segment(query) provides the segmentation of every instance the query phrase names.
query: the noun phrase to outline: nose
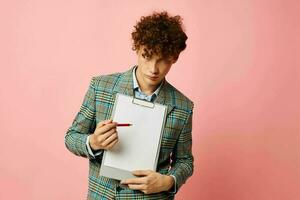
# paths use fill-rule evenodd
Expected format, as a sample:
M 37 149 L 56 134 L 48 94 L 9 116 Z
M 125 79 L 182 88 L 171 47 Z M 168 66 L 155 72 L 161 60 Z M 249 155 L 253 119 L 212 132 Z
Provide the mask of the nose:
M 159 72 L 158 68 L 157 61 L 152 62 L 149 66 L 149 70 L 151 74 L 158 74 Z

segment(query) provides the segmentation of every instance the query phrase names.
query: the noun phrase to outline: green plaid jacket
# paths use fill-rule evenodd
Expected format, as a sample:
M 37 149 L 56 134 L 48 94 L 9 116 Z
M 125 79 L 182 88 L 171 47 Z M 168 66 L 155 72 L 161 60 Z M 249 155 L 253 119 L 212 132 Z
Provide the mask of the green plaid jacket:
M 94 158 L 89 155 L 86 145 L 87 136 L 93 133 L 98 122 L 111 118 L 112 111 L 114 103 L 115 94 L 118 93 L 134 96 L 132 74 L 132 68 L 124 73 L 117 73 L 108 75 L 93 77 L 83 101 L 82 105 L 71 126 L 67 131 L 65 138 L 65 144 L 68 149 L 77 156 L 81 156 L 89 159 L 89 183 L 87 199 L 91 200 L 126 199 L 130 200 L 151 199 L 151 200 L 174 199 L 174 193 L 168 191 L 154 194 L 146 194 L 137 190 L 133 190 L 120 186 L 119 181 L 101 176 L 99 174 L 100 167 L 102 159 L 102 154 Z M 192 129 L 192 117 L 193 103 L 175 88 L 165 81 L 155 101 L 157 103 L 164 104 L 168 107 L 166 120 L 162 138 L 160 152 L 158 161 L 157 170 L 160 174 L 173 175 L 176 177 L 176 192 L 186 182 L 187 178 L 191 176 L 193 172 L 192 137 L 191 133 Z

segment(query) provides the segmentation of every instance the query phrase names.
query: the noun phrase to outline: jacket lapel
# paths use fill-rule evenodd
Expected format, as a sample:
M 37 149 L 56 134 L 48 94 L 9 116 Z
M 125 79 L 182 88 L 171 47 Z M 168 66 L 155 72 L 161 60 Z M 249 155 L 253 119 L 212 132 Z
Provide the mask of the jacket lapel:
M 174 102 L 175 98 L 174 96 L 173 98 L 173 92 L 172 88 L 169 83 L 165 80 L 159 93 L 155 101 L 153 102 L 168 106 L 167 107 L 167 117 L 174 108 L 175 106 Z
M 116 84 L 116 85 L 113 90 L 114 96 L 117 92 L 118 93 L 124 94 L 130 96 L 134 96 L 133 85 L 133 79 L 132 75 L 134 67 L 131 68 L 131 69 L 123 73 Z

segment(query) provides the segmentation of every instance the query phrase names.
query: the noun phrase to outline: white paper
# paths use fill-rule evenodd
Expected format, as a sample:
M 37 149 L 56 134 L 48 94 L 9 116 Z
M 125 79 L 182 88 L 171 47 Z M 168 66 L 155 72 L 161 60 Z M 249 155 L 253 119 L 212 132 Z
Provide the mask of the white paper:
M 113 121 L 120 123 L 129 123 L 134 125 L 127 127 L 117 127 L 119 142 L 114 147 L 114 148 L 106 152 L 105 158 L 103 164 L 112 167 L 129 171 L 136 170 L 148 170 L 146 169 L 154 170 L 156 169 L 157 155 L 159 149 L 166 108 L 166 106 L 157 104 L 152 108 L 139 105 L 132 103 L 132 97 L 118 94 L 115 104 Z

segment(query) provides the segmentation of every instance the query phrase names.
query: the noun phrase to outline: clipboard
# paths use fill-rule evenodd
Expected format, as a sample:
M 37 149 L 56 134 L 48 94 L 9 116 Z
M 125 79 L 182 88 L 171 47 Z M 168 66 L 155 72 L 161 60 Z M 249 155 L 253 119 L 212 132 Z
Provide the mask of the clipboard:
M 122 94 L 117 93 L 116 96 L 112 114 L 113 118 L 113 121 L 120 123 L 129 123 L 133 126 L 125 127 L 118 127 L 117 129 L 119 141 L 112 149 L 104 151 L 99 175 L 118 180 L 122 180 L 135 177 L 132 173 L 133 170 L 151 170 L 156 171 L 157 163 L 159 155 L 163 130 L 166 118 L 167 106 L 146 101 Z

